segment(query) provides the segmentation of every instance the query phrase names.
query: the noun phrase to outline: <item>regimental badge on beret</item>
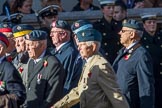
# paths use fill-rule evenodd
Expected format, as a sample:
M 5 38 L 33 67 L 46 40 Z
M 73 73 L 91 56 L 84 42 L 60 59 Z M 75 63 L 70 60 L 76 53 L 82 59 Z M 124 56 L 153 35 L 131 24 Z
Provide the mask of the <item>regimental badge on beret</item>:
M 54 12 L 54 10 L 51 6 L 50 11 L 50 12 Z
M 82 34 L 83 38 L 85 36 L 85 32 L 83 32 Z
M 79 28 L 80 25 L 78 25 L 80 24 L 76 22 L 75 25 L 76 28 Z
M 7 24 L 3 24 L 3 27 L 6 28 L 9 26 Z
M 17 26 L 17 30 L 21 30 L 23 28 L 21 26 Z
M 126 18 L 122 23 L 123 23 L 123 24 L 127 22 Z

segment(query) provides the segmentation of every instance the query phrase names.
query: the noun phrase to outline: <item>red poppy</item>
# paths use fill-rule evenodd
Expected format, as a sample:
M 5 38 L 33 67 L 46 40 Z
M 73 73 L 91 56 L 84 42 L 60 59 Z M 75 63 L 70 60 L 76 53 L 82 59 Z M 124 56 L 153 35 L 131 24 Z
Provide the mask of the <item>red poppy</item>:
M 43 65 L 45 66 L 43 67 L 47 67 L 48 65 L 48 64 L 47 60 L 45 60 Z
M 88 74 L 89 79 L 91 77 L 92 73 L 90 71 Z
M 12 56 L 8 56 L 10 57 L 7 57 L 7 61 L 10 62 L 12 62 L 13 59 Z
M 22 73 L 24 69 L 22 68 L 24 67 L 20 67 L 19 70 L 20 73 Z
M 130 54 L 128 54 L 124 56 L 124 60 L 128 60 L 130 58 Z

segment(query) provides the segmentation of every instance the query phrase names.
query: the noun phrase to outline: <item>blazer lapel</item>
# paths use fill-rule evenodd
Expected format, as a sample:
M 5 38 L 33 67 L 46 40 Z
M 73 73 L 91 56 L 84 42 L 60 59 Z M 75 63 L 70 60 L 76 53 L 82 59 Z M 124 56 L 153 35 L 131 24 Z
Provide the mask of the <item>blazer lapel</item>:
M 38 63 L 34 65 L 33 69 L 30 69 L 31 72 L 30 73 L 29 79 L 28 80 L 30 86 L 30 83 L 38 73 L 42 72 L 41 71 L 44 67 L 44 59 L 45 61 L 48 57 L 48 55 L 45 55 L 45 57 L 43 57 L 43 59 L 38 62 Z
M 43 60 L 40 61 L 36 64 L 34 66 L 32 70 L 31 69 L 29 70 L 33 72 L 30 72 L 30 75 L 28 81 L 30 86 L 30 83 L 34 78 L 41 70 L 43 67 Z
M 124 50 L 126 48 L 123 47 L 119 52 L 119 53 L 115 60 L 114 59 L 113 67 L 126 53 L 127 55 L 127 50 L 125 53 Z

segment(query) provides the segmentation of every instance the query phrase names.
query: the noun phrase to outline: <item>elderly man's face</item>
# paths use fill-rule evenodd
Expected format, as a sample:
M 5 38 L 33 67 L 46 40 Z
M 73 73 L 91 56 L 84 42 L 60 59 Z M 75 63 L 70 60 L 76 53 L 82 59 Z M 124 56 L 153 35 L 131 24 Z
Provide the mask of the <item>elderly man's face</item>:
M 44 50 L 43 48 L 42 50 L 42 43 L 41 45 L 40 41 L 33 41 L 27 40 L 25 41 L 26 45 L 26 49 L 28 52 L 30 58 L 37 59 Z
M 15 41 L 13 37 L 13 33 L 11 32 L 3 32 L 3 35 L 4 33 L 7 37 L 9 41 L 9 45 L 7 49 L 7 53 L 8 53 L 12 52 L 15 48 Z
M 16 41 L 15 46 L 18 53 L 23 52 L 26 50 L 25 47 L 25 41 L 24 37 L 19 37 L 15 38 L 15 43 Z
M 126 47 L 130 45 L 131 43 L 131 37 L 133 34 L 131 33 L 136 31 L 127 27 L 123 27 L 119 34 L 120 34 L 120 43 L 124 46 Z
M 78 49 L 83 59 L 84 57 L 85 59 L 89 57 L 93 54 L 93 46 L 91 45 L 87 45 L 87 43 L 85 42 L 79 42 L 78 45 Z
M 62 29 L 54 27 L 51 29 L 50 37 L 51 36 L 53 44 L 57 47 L 58 46 L 63 43 L 62 41 L 66 33 L 66 31 Z

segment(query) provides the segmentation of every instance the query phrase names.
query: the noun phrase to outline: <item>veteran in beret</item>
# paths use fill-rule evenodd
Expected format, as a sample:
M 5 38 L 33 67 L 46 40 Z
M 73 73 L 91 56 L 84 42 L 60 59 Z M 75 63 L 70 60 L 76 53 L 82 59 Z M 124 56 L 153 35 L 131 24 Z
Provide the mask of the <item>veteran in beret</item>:
M 29 58 L 28 54 L 26 50 L 25 39 L 25 35 L 30 34 L 28 33 L 32 32 L 33 29 L 34 31 L 34 27 L 30 25 L 26 24 L 21 24 L 14 26 L 12 29 L 15 41 L 16 52 L 18 53 L 16 57 L 14 58 L 12 62 L 16 68 L 19 72 L 22 77 L 23 83 L 25 86 L 26 88 L 27 86 L 27 82 L 28 72 L 27 74 L 28 70 L 28 64 L 27 66 Z
M 66 79 L 64 85 L 64 95 L 68 93 L 72 88 L 76 86 L 76 82 L 79 80 L 77 79 L 73 81 L 70 80 L 73 79 L 74 79 L 78 77 L 79 76 L 73 76 L 73 68 L 74 62 L 78 54 L 79 53 L 74 44 L 72 40 L 72 36 L 70 35 L 72 35 L 71 30 L 69 23 L 63 20 L 57 20 L 57 21 L 52 23 L 51 27 L 51 31 L 50 35 L 52 39 L 52 41 L 55 47 L 52 51 L 51 49 L 51 54 L 56 56 L 63 65 L 66 73 Z
M 161 108 L 162 106 L 162 101 L 161 103 L 162 97 L 162 84 L 161 86 L 162 80 L 162 36 L 161 38 L 162 32 L 158 30 L 157 25 L 157 15 L 152 13 L 144 13 L 141 17 L 143 23 L 143 27 L 144 31 L 143 36 L 141 40 L 141 41 L 143 45 L 147 50 L 150 54 L 153 60 L 153 67 L 155 82 L 155 108 Z
M 78 42 L 79 42 L 76 35 L 79 31 L 87 29 L 93 28 L 93 27 L 92 23 L 87 20 L 78 20 L 72 23 L 74 24 L 71 25 L 71 29 L 73 33 L 72 38 L 73 36 L 73 40 L 75 44 L 76 48 L 78 48 Z M 73 77 L 73 79 L 71 79 L 72 83 L 75 83 L 72 85 L 76 85 L 74 86 L 73 87 L 73 88 L 77 86 L 78 82 L 79 81 L 83 66 L 83 65 L 85 61 L 86 60 L 83 60 L 80 54 L 79 52 L 75 60 L 73 67 L 72 75 L 76 77 Z M 73 108 L 80 108 L 80 103 L 77 104 L 72 107 Z M 74 79 L 75 81 L 75 82 L 73 81 Z
M 141 39 L 143 35 L 143 31 L 141 29 L 140 25 L 136 20 L 130 19 L 128 20 L 124 20 L 122 29 L 120 32 L 120 41 L 123 46 L 123 47 L 119 52 L 119 54 L 115 60 L 113 64 L 113 67 L 116 73 L 118 83 L 122 92 L 125 96 L 129 103 L 130 107 L 131 108 L 154 108 L 154 83 L 153 68 L 152 59 L 149 53 L 140 43 L 140 39 Z
M 0 108 L 16 108 L 20 107 L 20 105 L 24 102 L 26 97 L 25 88 L 23 84 L 22 80 L 18 72 L 15 67 L 14 67 L 12 63 L 8 62 L 5 56 L 6 50 L 9 45 L 9 41 L 5 35 L 1 33 L 0 34 Z
M 118 85 L 116 81 L 115 73 L 112 68 L 110 64 L 99 52 L 99 50 L 102 38 L 101 34 L 96 30 L 94 29 L 87 29 L 81 31 L 77 33 L 77 37 L 79 41 L 78 46 L 78 48 L 83 59 L 87 60 L 86 61 L 85 65 L 84 65 L 82 73 L 77 87 L 72 89 L 69 93 L 54 105 L 53 108 L 70 108 L 74 105 L 80 102 L 80 108 L 128 108 L 128 104 L 123 95 L 122 95 Z
M 55 104 L 62 96 L 63 92 L 63 88 L 65 77 L 64 79 L 65 73 L 63 67 L 60 63 L 56 58 L 57 57 L 53 56 L 46 50 L 47 46 L 47 33 L 43 31 L 39 30 L 34 30 L 31 32 L 25 37 L 26 41 L 26 49 L 28 52 L 29 56 L 31 59 L 29 62 L 28 67 L 28 77 L 27 96 L 26 103 L 24 107 L 27 108 L 50 108 L 54 102 Z
M 50 30 L 51 30 L 50 26 L 52 23 L 53 22 L 57 20 L 58 20 L 58 14 L 60 7 L 57 5 L 50 5 L 46 7 L 45 7 L 39 11 L 38 12 L 38 17 L 41 18 L 42 23 L 41 26 L 40 30 L 46 31 L 48 34 L 47 40 L 48 42 L 48 47 L 51 48 L 49 47 L 54 47 L 52 43 L 52 41 L 50 35 Z
M 3 23 L 0 23 L 0 32 L 7 36 L 8 39 L 10 44 L 9 45 L 6 51 L 6 56 L 8 61 L 11 62 L 12 62 L 12 61 L 16 56 L 17 54 L 15 46 L 15 41 L 13 37 L 13 33 L 12 30 L 13 24 L 8 22 L 9 23 L 5 22 L 1 22 Z
M 101 47 L 104 51 L 105 58 L 112 64 L 116 57 L 120 48 L 121 48 L 121 45 L 119 39 L 119 35 L 118 33 L 121 27 L 119 23 L 118 25 L 118 22 L 113 19 L 113 15 L 114 11 L 115 0 L 101 0 L 99 1 L 101 8 L 101 10 L 103 14 L 103 17 L 97 21 L 93 23 L 93 27 L 97 30 L 102 34 L 102 38 L 103 38 L 101 43 Z

